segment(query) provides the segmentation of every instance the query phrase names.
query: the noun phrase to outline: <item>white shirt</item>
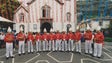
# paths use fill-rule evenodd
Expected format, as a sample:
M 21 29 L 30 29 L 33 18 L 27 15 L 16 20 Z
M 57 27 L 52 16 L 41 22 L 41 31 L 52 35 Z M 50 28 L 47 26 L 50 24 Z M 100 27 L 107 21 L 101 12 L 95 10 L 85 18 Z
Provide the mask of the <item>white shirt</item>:
M 0 36 L 0 41 L 1 39 L 1 34 Z
M 4 40 L 5 35 L 1 35 L 1 40 Z

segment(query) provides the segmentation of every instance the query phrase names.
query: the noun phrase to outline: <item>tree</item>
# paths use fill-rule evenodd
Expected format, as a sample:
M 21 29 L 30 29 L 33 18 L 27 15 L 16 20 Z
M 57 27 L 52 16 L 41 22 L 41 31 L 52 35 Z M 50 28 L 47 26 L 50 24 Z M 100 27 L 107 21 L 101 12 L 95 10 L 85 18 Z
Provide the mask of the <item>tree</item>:
M 110 20 L 110 23 L 108 31 L 109 29 L 109 36 L 112 37 L 112 20 Z
M 4 17 L 8 19 L 13 20 L 14 11 L 18 8 L 20 4 L 19 4 L 18 0 L 0 0 L 0 16 Z

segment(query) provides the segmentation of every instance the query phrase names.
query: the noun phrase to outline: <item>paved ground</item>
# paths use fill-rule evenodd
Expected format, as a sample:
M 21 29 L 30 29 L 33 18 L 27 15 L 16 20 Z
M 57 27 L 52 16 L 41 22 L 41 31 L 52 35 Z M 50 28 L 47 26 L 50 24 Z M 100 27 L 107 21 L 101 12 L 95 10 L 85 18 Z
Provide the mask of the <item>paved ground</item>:
M 98 59 L 100 58 L 93 57 L 90 55 L 84 54 L 84 46 L 83 45 L 85 44 L 82 44 L 82 54 L 75 53 L 69 52 L 44 52 L 36 53 L 36 52 L 33 54 L 27 54 L 27 53 L 24 55 L 18 56 L 17 51 L 17 50 L 14 52 L 15 58 L 11 59 L 13 58 L 11 58 L 7 60 L 6 61 L 5 54 L 5 49 L 0 49 L 0 63 L 112 63 L 112 44 L 108 43 L 107 42 L 103 49 L 103 54 L 102 58 Z

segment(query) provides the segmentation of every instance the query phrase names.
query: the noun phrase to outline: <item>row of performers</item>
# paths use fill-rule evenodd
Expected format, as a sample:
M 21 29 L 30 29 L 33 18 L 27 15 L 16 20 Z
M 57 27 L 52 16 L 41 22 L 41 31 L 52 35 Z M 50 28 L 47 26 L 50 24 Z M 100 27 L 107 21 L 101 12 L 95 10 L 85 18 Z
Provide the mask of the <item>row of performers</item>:
M 66 34 L 66 31 L 63 31 L 62 35 L 58 30 L 55 35 L 52 30 L 51 33 L 48 34 L 45 30 L 44 32 L 45 33 L 41 35 L 40 33 L 37 33 L 35 37 L 33 35 L 31 31 L 29 32 L 27 36 L 24 36 L 26 35 L 22 32 L 22 28 L 21 28 L 19 33 L 18 34 L 16 38 L 19 42 L 19 47 L 18 51 L 19 57 L 21 54 L 25 54 L 25 39 L 27 39 L 28 49 L 28 53 L 32 53 L 34 52 L 33 45 L 36 44 L 36 50 L 37 52 L 42 51 L 74 51 L 74 47 L 75 48 L 76 52 L 81 53 L 81 36 L 82 36 L 80 31 L 79 30 L 78 28 L 74 34 L 73 34 L 71 29 L 68 34 L 67 32 Z M 102 54 L 102 49 L 104 37 L 102 33 L 101 31 L 100 33 L 100 27 L 98 27 L 97 31 L 98 32 L 93 35 L 90 29 L 87 29 L 85 33 L 84 32 L 85 44 L 85 53 L 88 54 L 94 54 L 92 55 L 100 58 Z M 14 36 L 11 32 L 11 28 L 9 26 L 8 31 L 6 35 L 4 40 L 6 43 L 6 56 L 7 60 L 10 56 L 13 58 L 13 46 Z M 92 45 L 94 39 L 94 48 L 92 48 Z M 92 50 L 93 49 L 95 50 Z

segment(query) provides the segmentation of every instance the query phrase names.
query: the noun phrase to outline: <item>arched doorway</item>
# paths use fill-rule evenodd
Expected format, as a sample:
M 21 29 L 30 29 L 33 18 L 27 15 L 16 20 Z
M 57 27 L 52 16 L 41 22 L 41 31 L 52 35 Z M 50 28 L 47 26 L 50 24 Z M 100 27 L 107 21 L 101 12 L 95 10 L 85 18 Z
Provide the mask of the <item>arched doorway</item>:
M 51 24 L 47 22 L 46 22 L 42 24 L 41 27 L 41 31 L 43 34 L 44 30 L 45 28 L 49 34 L 51 28 L 52 28 Z
M 19 27 L 19 30 L 21 26 L 23 28 L 23 32 L 24 32 L 25 26 L 21 24 Z

